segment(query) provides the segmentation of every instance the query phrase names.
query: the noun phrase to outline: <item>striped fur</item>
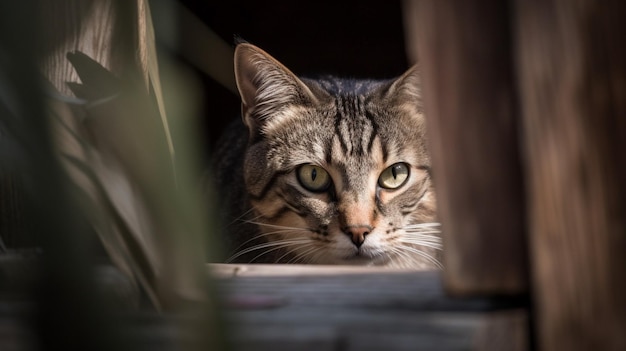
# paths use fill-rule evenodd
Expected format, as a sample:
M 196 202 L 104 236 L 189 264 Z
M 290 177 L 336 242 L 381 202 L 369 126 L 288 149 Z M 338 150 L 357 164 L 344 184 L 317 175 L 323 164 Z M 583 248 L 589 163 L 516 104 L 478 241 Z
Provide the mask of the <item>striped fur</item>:
M 436 221 L 436 203 L 431 179 L 424 118 L 422 111 L 417 67 L 410 68 L 402 77 L 390 81 L 346 80 L 329 77 L 314 80 L 298 78 L 279 62 L 257 47 L 245 43 L 238 45 L 235 55 L 235 72 L 242 100 L 243 126 L 239 121 L 222 139 L 216 167 L 218 185 L 228 202 L 224 207 L 232 262 L 268 262 L 379 265 L 424 269 L 440 267 L 441 242 L 439 225 Z M 328 188 L 318 192 L 307 189 L 297 172 L 303 164 L 319 166 L 311 178 L 326 171 L 332 180 Z M 408 179 L 398 189 L 385 189 L 378 180 L 388 167 L 400 163 L 408 167 Z

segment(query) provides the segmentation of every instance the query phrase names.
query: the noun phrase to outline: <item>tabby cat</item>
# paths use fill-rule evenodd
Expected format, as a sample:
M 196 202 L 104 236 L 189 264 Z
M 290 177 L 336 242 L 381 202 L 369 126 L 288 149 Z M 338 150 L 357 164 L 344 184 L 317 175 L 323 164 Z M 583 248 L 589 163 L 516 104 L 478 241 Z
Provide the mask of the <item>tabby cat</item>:
M 317 79 L 298 78 L 288 69 L 264 51 L 248 43 L 236 46 L 234 61 L 236 79 L 242 102 L 243 123 L 234 124 L 223 136 L 217 151 L 216 174 L 218 188 L 222 194 L 227 237 L 232 251 L 228 262 L 255 262 L 378 265 L 423 269 L 440 267 L 441 238 L 436 216 L 436 203 L 431 178 L 424 117 L 421 104 L 418 72 L 414 66 L 398 79 L 386 81 L 339 79 L 332 77 Z

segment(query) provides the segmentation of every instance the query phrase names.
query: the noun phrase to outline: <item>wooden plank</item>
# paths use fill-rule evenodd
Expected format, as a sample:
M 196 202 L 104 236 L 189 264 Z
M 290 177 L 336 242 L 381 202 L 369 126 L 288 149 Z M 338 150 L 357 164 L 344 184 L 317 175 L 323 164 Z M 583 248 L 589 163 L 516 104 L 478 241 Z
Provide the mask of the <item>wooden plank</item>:
M 567 1 L 545 0 L 520 0 L 515 2 L 518 61 L 524 116 L 524 130 L 528 167 L 531 246 L 539 347 L 544 350 L 626 350 L 626 256 L 623 251 L 626 246 L 626 105 L 626 29 L 623 18 L 626 8 L 624 1 L 578 1 L 574 4 Z
M 522 351 L 529 350 L 532 343 L 530 339 L 529 326 L 529 320 L 527 310 L 508 310 L 496 312 L 489 315 L 478 332 L 474 344 L 476 350 L 485 351 L 497 351 L 501 350 L 514 351 Z
M 516 105 L 511 57 L 507 2 L 495 0 L 456 1 L 452 0 L 427 1 L 407 2 L 405 11 L 415 14 L 412 18 L 418 25 L 407 26 L 411 40 L 417 41 L 419 62 L 423 75 L 423 89 L 440 218 L 443 226 L 445 276 L 445 284 L 451 294 L 518 294 L 526 292 L 527 286 L 525 227 L 523 188 L 516 124 Z
M 222 298 L 224 319 L 220 322 L 219 331 L 228 335 L 236 350 L 317 350 L 321 351 L 378 350 L 398 351 L 407 350 L 447 351 L 456 350 L 519 350 L 527 333 L 527 312 L 514 304 L 505 304 L 484 298 L 462 299 L 449 299 L 442 290 L 440 272 L 378 271 L 363 267 L 352 267 L 348 270 L 332 271 L 337 266 L 247 265 L 233 265 L 236 270 L 246 274 L 233 275 L 222 265 L 209 267 L 216 289 Z M 208 329 L 198 332 L 195 328 L 202 313 L 148 313 L 138 311 L 132 314 L 124 313 L 117 321 L 115 329 L 126 347 L 134 348 L 171 350 L 199 346 Z M 7 294 L 0 301 L 0 335 L 6 331 L 8 338 L 0 338 L 0 348 L 24 344 L 33 332 L 32 325 L 23 322 L 35 311 L 37 306 L 23 300 L 7 300 Z
M 414 272 L 414 269 L 392 269 L 385 267 L 380 267 L 374 266 L 368 267 L 340 265 L 316 265 L 294 264 L 284 265 L 286 264 L 218 264 L 210 264 L 206 267 L 210 273 L 218 277 L 223 278 L 242 276 L 251 276 L 255 277 L 264 276 L 309 276 L 351 274 L 383 274 L 406 273 Z M 433 273 L 423 273 L 427 275 Z
M 484 298 L 452 299 L 446 296 L 441 284 L 440 272 L 397 271 L 366 267 L 308 266 L 288 265 L 211 265 L 209 269 L 215 277 L 226 303 L 226 315 L 231 324 L 234 345 L 240 350 L 308 350 L 315 346 L 317 350 L 524 350 L 527 332 L 527 312 L 514 303 L 507 304 Z

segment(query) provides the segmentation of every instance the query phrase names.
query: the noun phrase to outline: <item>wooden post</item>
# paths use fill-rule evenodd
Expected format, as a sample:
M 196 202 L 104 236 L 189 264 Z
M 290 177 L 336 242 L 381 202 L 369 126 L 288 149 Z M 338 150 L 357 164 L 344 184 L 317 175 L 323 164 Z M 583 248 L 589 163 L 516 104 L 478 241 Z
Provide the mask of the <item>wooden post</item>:
M 443 225 L 444 243 L 445 284 L 451 294 L 507 295 L 525 293 L 527 286 L 527 260 L 523 190 L 516 123 L 516 100 L 511 59 L 511 42 L 506 2 L 493 0 L 456 1 L 452 0 L 418 1 L 415 9 L 410 1 L 405 2 L 405 11 L 413 11 L 413 26 L 407 26 L 410 35 L 417 43 L 419 62 L 423 76 L 423 90 L 433 163 L 434 180 L 437 193 L 440 218 Z
M 535 316 L 538 327 L 538 341 L 541 350 L 626 350 L 626 340 L 626 159 L 626 28 L 623 17 L 626 7 L 622 1 L 595 1 L 517 0 L 515 9 L 518 58 L 526 152 L 528 156 L 529 210 L 534 293 L 536 302 Z

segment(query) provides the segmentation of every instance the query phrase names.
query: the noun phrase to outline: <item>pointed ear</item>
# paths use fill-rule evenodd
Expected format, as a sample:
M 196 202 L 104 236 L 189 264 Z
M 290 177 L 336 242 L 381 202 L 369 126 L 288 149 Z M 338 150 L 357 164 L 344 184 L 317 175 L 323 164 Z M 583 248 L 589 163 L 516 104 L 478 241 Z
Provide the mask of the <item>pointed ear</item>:
M 397 103 L 411 103 L 416 105 L 421 113 L 422 107 L 421 80 L 418 66 L 416 64 L 410 68 L 401 76 L 394 81 L 386 92 L 386 96 Z
M 247 126 L 253 130 L 261 128 L 266 121 L 277 115 L 290 105 L 305 105 L 317 102 L 316 98 L 309 88 L 288 69 L 264 51 L 253 45 L 243 42 L 236 47 L 234 57 L 234 67 L 237 86 L 242 100 L 242 115 Z

